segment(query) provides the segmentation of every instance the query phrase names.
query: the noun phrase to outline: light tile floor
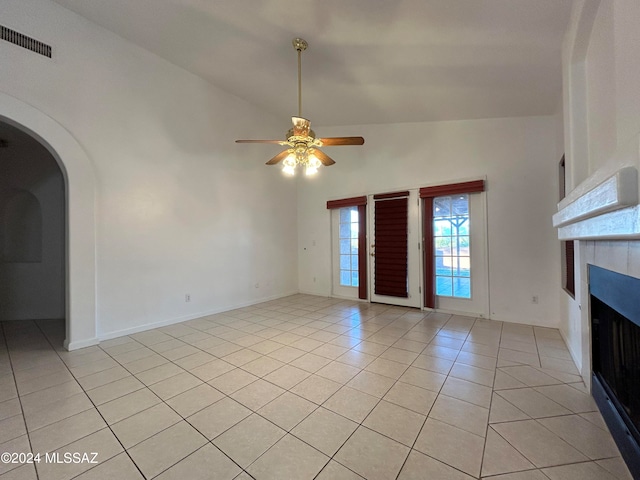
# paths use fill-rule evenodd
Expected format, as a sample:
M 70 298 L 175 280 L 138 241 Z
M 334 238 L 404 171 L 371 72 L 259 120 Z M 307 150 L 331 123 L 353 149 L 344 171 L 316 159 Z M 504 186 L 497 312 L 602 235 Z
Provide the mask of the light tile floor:
M 0 478 L 5 479 L 251 479 L 297 480 L 394 479 L 606 480 L 631 478 L 557 330 L 304 295 L 297 295 L 104 342 L 100 345 L 68 353 L 61 348 L 64 328 L 61 322 L 3 322 L 0 334 L 0 452 L 42 452 L 39 464 L 0 463 Z M 73 453 L 98 452 L 98 463 L 47 463 L 44 452 Z

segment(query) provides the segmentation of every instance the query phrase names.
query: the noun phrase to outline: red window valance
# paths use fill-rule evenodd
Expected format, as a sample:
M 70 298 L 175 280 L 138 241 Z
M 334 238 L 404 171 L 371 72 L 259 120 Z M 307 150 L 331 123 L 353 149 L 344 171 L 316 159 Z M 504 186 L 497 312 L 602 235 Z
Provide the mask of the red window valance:
M 359 197 L 354 197 L 343 199 L 327 201 L 327 209 L 332 209 L 348 207 L 355 206 L 361 206 L 367 204 L 367 196 L 361 196 Z
M 420 189 L 420 198 L 432 198 L 442 196 L 465 193 L 470 193 L 483 192 L 485 189 L 484 180 L 474 180 L 476 181 L 471 181 L 452 184 L 432 186 L 430 187 L 424 187 Z

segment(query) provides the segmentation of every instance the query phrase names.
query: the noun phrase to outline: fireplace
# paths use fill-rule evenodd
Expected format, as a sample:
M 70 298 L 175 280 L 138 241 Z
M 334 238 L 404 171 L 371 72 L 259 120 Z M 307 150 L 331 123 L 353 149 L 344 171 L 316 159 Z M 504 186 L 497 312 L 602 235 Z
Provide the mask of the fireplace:
M 634 478 L 640 478 L 640 279 L 621 274 L 589 264 L 589 288 L 591 308 L 592 364 L 592 392 L 598 406 Z

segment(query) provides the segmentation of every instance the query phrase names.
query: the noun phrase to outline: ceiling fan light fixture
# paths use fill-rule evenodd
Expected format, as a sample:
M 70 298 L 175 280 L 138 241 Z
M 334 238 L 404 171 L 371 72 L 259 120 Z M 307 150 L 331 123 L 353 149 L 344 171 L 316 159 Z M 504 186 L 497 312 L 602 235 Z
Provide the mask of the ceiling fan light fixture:
M 318 171 L 322 164 L 318 158 L 312 153 L 308 153 L 308 156 L 305 171 L 305 175 L 310 176 L 315 175 Z
M 295 174 L 295 167 L 294 167 L 290 165 L 284 165 L 282 170 L 285 175 L 290 176 L 294 176 Z
M 316 169 L 316 170 L 322 166 L 322 164 L 318 158 L 312 153 L 310 153 L 309 156 L 308 163 L 311 167 Z
M 307 42 L 300 38 L 295 38 L 292 43 L 297 52 L 298 60 L 298 115 L 292 117 L 293 128 L 289 129 L 286 140 L 236 140 L 236 143 L 272 143 L 290 147 L 271 158 L 266 164 L 273 165 L 283 161 L 283 172 L 290 176 L 295 175 L 295 170 L 298 165 L 305 169 L 306 175 L 313 175 L 317 173 L 319 167 L 334 165 L 335 161 L 318 148 L 325 146 L 356 145 L 362 145 L 365 140 L 361 137 L 346 137 L 316 138 L 314 131 L 310 127 L 310 121 L 302 116 L 301 52 L 308 48 Z
M 297 164 L 295 155 L 294 154 L 293 149 L 289 149 L 289 155 L 284 159 L 283 164 L 283 168 L 282 170 L 285 175 L 290 176 L 295 176 L 295 168 Z
M 286 175 L 291 176 L 295 175 L 296 167 L 299 166 L 305 170 L 305 175 L 310 176 L 315 175 L 320 167 L 322 166 L 322 162 L 312 153 L 316 150 L 311 150 L 302 144 L 293 149 L 288 149 L 289 154 L 283 161 L 283 173 Z

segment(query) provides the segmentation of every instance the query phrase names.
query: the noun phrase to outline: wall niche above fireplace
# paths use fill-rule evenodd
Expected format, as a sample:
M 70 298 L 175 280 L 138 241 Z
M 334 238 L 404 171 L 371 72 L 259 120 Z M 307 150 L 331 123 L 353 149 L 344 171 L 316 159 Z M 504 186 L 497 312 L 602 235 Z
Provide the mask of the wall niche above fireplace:
M 640 478 L 640 279 L 621 274 L 589 264 L 589 287 L 591 307 L 592 363 L 592 394 L 634 478 Z

